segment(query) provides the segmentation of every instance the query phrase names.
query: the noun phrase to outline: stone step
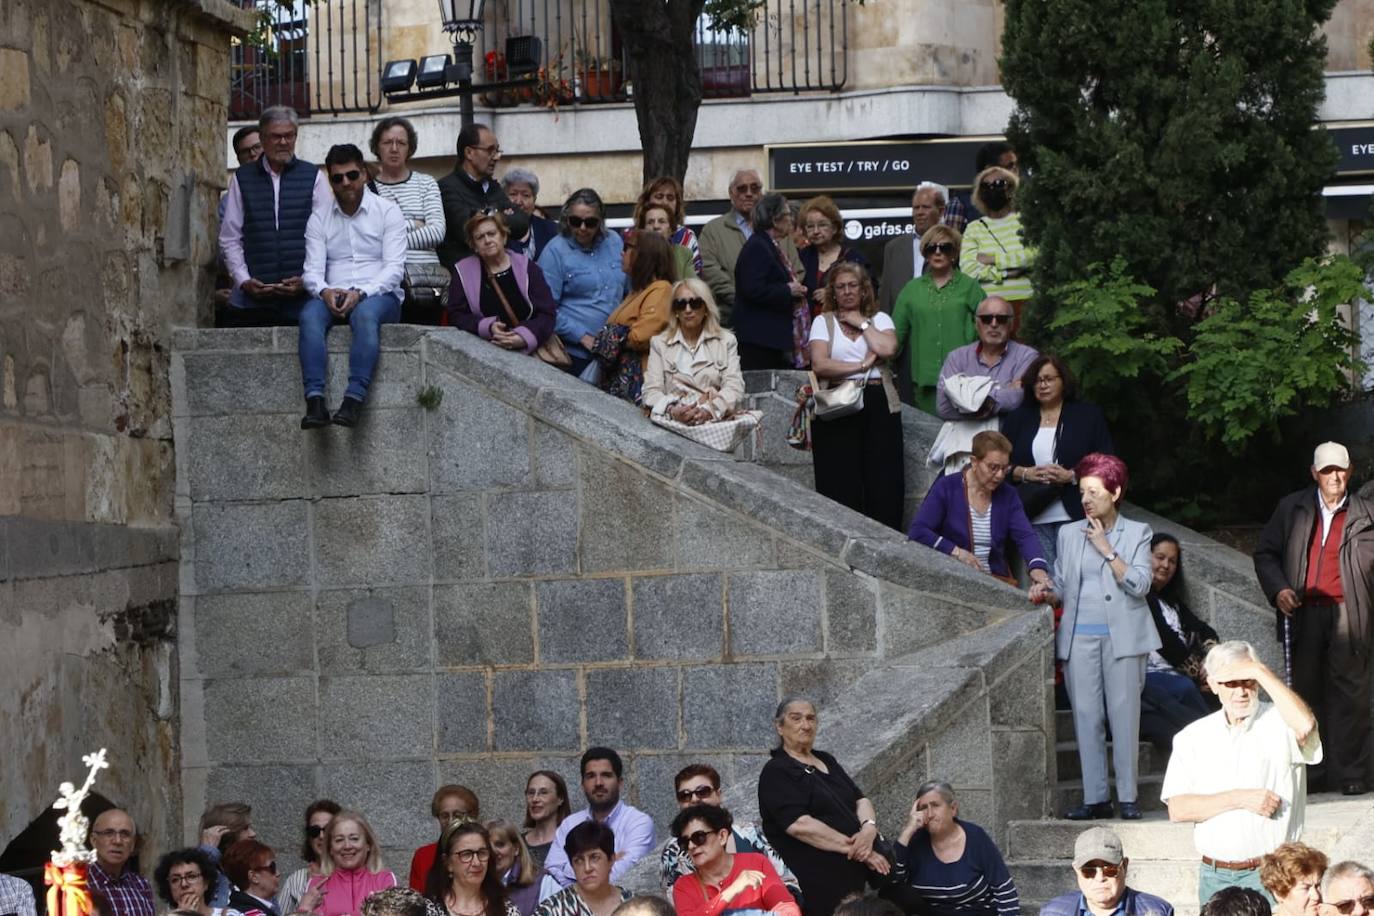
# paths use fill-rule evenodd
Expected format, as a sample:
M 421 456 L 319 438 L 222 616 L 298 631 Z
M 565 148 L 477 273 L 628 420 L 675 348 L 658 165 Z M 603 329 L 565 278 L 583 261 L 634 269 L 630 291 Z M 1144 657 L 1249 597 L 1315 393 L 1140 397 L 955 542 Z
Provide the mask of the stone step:
M 1117 820 L 1086 823 L 1063 820 L 1035 820 L 1013 821 L 1008 824 L 1007 860 L 1071 860 L 1076 837 L 1091 824 L 1106 825 L 1120 836 L 1125 853 L 1133 862 L 1156 861 L 1195 861 L 1197 857 L 1192 840 L 1193 824 L 1170 822 L 1164 810 L 1147 812 L 1142 820 L 1131 822 Z M 1320 849 L 1331 849 L 1348 827 L 1313 817 L 1305 826 L 1303 841 Z
M 1178 907 L 1182 905 L 1197 905 L 1197 887 L 1198 865 L 1196 861 L 1138 861 L 1131 859 L 1128 871 L 1128 883 L 1130 887 L 1163 898 Z M 1008 866 L 1025 909 L 1030 910 L 1023 901 L 1037 901 L 1043 903 L 1077 888 L 1072 869 L 1068 860 L 1035 860 L 1031 861 L 1008 862 Z
M 1076 740 L 1060 740 L 1056 745 L 1057 774 L 1060 781 L 1081 778 L 1081 764 Z M 1140 775 L 1155 774 L 1163 775 L 1167 764 L 1168 754 L 1160 751 L 1147 741 L 1139 744 L 1137 769 Z M 1109 772 L 1115 773 L 1112 757 L 1112 743 L 1108 741 L 1108 760 Z
M 1137 780 L 1137 803 L 1142 811 L 1153 811 L 1162 810 L 1164 806 L 1160 800 L 1160 795 L 1163 779 L 1163 773 L 1141 773 Z M 1081 778 L 1071 780 L 1062 780 L 1056 784 L 1053 794 L 1054 810 L 1059 814 L 1083 803 L 1083 795 Z M 1113 824 L 1130 822 L 1112 821 Z M 1115 787 L 1113 783 L 1110 787 L 1114 793 Z

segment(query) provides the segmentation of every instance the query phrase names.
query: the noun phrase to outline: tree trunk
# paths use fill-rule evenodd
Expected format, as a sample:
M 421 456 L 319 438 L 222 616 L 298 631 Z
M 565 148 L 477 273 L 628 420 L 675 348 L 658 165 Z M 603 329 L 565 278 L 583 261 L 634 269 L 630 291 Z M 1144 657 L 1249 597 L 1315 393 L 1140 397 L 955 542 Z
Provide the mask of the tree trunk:
M 683 181 L 689 160 L 702 93 L 700 75 L 695 52 L 695 26 L 706 0 L 610 0 L 611 12 L 625 45 L 643 154 L 643 181 L 666 175 Z

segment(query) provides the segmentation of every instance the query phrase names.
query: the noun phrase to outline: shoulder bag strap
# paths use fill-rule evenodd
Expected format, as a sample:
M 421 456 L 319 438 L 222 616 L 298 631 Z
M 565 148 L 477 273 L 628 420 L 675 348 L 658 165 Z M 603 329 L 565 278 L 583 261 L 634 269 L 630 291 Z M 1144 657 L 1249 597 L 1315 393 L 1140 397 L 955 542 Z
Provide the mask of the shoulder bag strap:
M 490 280 L 492 287 L 496 294 L 508 318 L 510 319 L 512 328 L 520 326 L 520 322 L 517 318 L 500 285 L 496 278 L 486 266 L 484 262 L 483 267 L 483 271 L 486 277 Z M 479 296 L 480 294 L 480 284 L 479 286 Z

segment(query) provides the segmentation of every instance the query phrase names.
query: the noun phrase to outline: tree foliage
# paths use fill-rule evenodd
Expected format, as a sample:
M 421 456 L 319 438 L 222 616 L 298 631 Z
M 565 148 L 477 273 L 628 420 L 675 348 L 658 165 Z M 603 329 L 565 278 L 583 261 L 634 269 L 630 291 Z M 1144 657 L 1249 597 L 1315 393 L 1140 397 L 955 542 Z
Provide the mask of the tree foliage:
M 1040 248 L 1033 274 L 1038 295 L 1028 314 L 1028 334 L 1042 349 L 1062 353 L 1083 377 L 1084 394 L 1107 409 L 1116 441 L 1144 495 L 1161 508 L 1181 494 L 1194 511 L 1209 497 L 1231 518 L 1264 511 L 1274 476 L 1262 466 L 1217 486 L 1212 464 L 1254 459 L 1276 466 L 1285 447 L 1310 448 L 1304 424 L 1312 409 L 1348 393 L 1347 374 L 1352 368 L 1349 331 L 1336 318 L 1335 303 L 1359 289 L 1359 273 L 1346 259 L 1321 259 L 1328 238 L 1320 189 L 1335 168 L 1336 150 L 1324 130 L 1313 128 L 1324 89 L 1325 40 L 1318 27 L 1329 17 L 1335 0 L 1133 0 L 1007 0 L 1002 82 L 1017 104 L 1007 131 L 1027 175 L 1018 199 L 1028 241 Z

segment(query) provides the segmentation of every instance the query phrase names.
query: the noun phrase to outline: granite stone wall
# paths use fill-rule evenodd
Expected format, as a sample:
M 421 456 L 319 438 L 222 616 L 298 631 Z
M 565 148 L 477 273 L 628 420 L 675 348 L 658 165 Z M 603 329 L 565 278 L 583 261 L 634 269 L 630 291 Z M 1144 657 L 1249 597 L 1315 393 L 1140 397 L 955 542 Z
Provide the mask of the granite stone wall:
M 1047 623 L 1013 590 L 926 550 L 752 461 L 707 450 L 649 424 L 636 409 L 538 363 L 456 331 L 385 328 L 380 370 L 361 427 L 302 433 L 295 331 L 178 331 L 173 359 L 181 555 L 180 645 L 183 773 L 188 834 L 202 803 L 239 796 L 260 804 L 254 822 L 266 837 L 294 837 L 302 807 L 321 794 L 361 808 L 372 817 L 393 866 L 404 867 L 414 846 L 432 840 L 427 797 L 440 782 L 460 781 L 478 792 L 484 815 L 519 817 L 527 772 L 547 765 L 563 773 L 577 792 L 577 757 L 590 744 L 610 744 L 625 754 L 630 798 L 665 824 L 673 808 L 671 775 L 693 759 L 715 763 L 748 810 L 755 776 L 775 738 L 770 719 L 780 697 L 796 692 L 816 697 L 836 746 L 900 818 L 924 774 L 942 773 L 969 792 L 971 809 L 986 821 L 1042 814 L 1053 771 Z M 330 372 L 334 399 L 344 383 L 347 332 L 334 331 Z M 419 407 L 415 395 L 430 385 L 443 392 L 437 409 Z M 937 650 L 961 638 L 972 641 L 964 650 Z
M 215 202 L 225 176 L 222 157 L 231 33 L 252 18 L 221 0 L 5 0 L 0 9 L 0 727 L 8 752 L 0 773 L 0 849 L 49 807 L 60 781 L 82 777 L 81 754 L 106 745 L 112 764 L 97 788 L 132 809 L 147 835 L 147 856 L 179 838 L 180 806 L 174 637 L 177 539 L 173 523 L 173 470 L 168 373 L 171 324 L 194 322 L 209 289 Z

